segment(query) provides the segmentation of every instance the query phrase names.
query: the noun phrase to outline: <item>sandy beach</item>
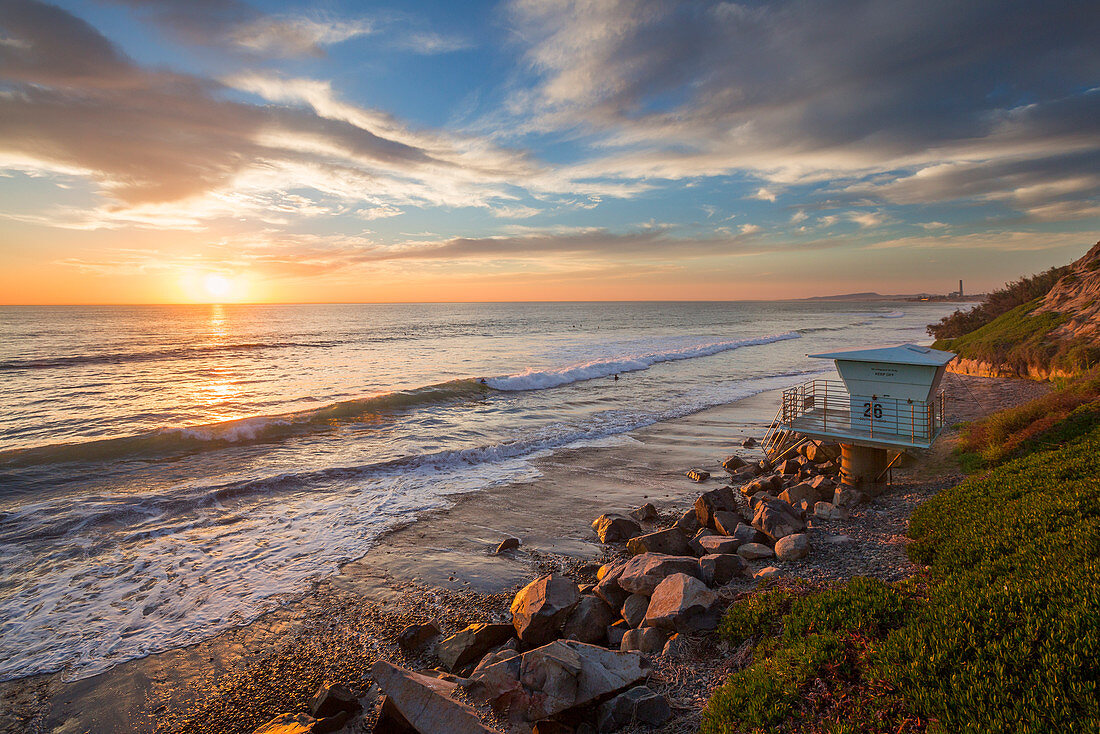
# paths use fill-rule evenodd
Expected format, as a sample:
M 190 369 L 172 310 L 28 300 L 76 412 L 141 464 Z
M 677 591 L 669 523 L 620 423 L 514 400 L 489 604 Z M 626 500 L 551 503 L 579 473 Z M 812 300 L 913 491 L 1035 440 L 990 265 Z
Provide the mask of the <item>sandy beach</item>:
M 701 490 L 721 485 L 720 461 L 731 453 L 757 457 L 758 451 L 740 448 L 742 438 L 762 435 L 774 414 L 778 392 L 768 393 L 641 429 L 604 446 L 560 450 L 536 462 L 541 475 L 534 480 L 456 496 L 451 507 L 422 515 L 417 521 L 383 536 L 363 558 L 344 565 L 339 574 L 316 583 L 312 590 L 251 622 L 195 645 L 124 663 L 102 674 L 68 683 L 59 675 L 33 677 L 0 685 L 0 732 L 249 732 L 279 712 L 300 709 L 324 680 L 341 681 L 365 693 L 364 674 L 379 657 L 416 667 L 394 644 L 395 633 L 410 622 L 436 621 L 448 633 L 475 621 L 507 621 L 508 605 L 515 590 L 545 570 L 564 570 L 580 582 L 594 580 L 598 565 L 610 555 L 591 530 L 590 521 L 603 512 L 625 511 L 651 501 L 668 520 L 684 512 Z M 782 565 L 783 576 L 825 583 L 865 574 L 893 581 L 915 572 L 904 553 L 907 518 L 921 501 L 961 478 L 949 458 L 955 432 L 949 429 L 930 452 L 909 467 L 895 471 L 892 488 L 842 521 L 814 521 L 809 531 L 813 552 L 807 559 Z M 689 669 L 659 663 L 653 685 L 667 694 L 676 714 L 666 731 L 692 731 L 710 690 L 727 675 L 715 649 L 699 644 L 700 659 Z M 1050 388 L 1043 383 L 952 375 L 946 380 L 953 422 L 968 420 L 1038 396 Z M 505 537 L 520 537 L 523 545 L 514 554 L 493 555 L 493 549 Z M 701 486 L 683 476 L 692 466 L 710 470 L 716 475 Z M 721 591 L 731 597 L 752 588 L 752 581 L 736 581 Z

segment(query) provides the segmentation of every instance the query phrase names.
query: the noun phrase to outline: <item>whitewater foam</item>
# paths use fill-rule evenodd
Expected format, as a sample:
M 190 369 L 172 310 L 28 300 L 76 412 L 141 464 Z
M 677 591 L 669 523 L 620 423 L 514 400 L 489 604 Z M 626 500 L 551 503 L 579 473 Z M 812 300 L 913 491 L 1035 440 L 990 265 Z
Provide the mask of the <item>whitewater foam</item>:
M 749 339 L 706 342 L 691 346 L 659 352 L 652 352 L 603 358 L 549 370 L 539 370 L 529 369 L 521 373 L 488 379 L 486 384 L 495 389 L 505 391 L 522 391 L 552 388 L 572 383 L 606 377 L 616 374 L 645 370 L 657 363 L 704 357 L 739 348 L 767 344 L 790 339 L 800 338 L 800 334 L 792 331 L 781 334 Z

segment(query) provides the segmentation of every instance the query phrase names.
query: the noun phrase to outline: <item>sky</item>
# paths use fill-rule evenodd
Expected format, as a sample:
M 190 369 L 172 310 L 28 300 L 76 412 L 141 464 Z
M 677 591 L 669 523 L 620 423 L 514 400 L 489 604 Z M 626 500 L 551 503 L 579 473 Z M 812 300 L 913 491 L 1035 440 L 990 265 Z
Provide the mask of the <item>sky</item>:
M 830 0 L 718 2 L 516 0 L 292 3 L 236 0 L 0 0 L 0 304 L 601 300 L 749 300 L 874 291 L 885 294 L 954 291 L 978 292 L 1077 258 L 1100 238 L 1100 12 L 1091 2 Z

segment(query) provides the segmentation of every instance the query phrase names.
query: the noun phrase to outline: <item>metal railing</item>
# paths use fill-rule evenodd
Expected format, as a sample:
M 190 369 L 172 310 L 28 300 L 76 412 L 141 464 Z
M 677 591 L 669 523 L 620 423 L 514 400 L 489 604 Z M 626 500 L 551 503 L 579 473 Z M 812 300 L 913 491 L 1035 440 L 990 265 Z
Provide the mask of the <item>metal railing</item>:
M 776 423 L 787 429 L 844 434 L 864 434 L 871 438 L 878 436 L 884 440 L 901 437 L 914 444 L 930 444 L 944 426 L 946 398 L 941 390 L 930 402 L 881 397 L 876 395 L 852 396 L 842 381 L 814 380 L 784 391 Z

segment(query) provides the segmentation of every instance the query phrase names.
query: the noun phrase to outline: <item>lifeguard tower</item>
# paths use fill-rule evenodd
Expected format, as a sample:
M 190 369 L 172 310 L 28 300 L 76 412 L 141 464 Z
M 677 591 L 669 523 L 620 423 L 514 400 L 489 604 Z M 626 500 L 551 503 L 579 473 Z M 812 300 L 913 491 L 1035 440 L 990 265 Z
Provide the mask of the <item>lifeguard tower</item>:
M 910 344 L 897 346 L 808 355 L 812 358 L 833 359 L 842 381 L 814 380 L 784 391 L 781 406 L 763 447 L 769 458 L 777 459 L 792 448 L 791 436 L 800 435 L 806 439 L 836 442 L 841 446 L 841 483 L 873 490 L 881 483 L 892 462 L 887 461 L 889 452 L 896 452 L 895 461 L 906 450 L 929 448 L 944 426 L 945 395 L 939 388 L 948 363 L 956 356 L 952 353 Z

